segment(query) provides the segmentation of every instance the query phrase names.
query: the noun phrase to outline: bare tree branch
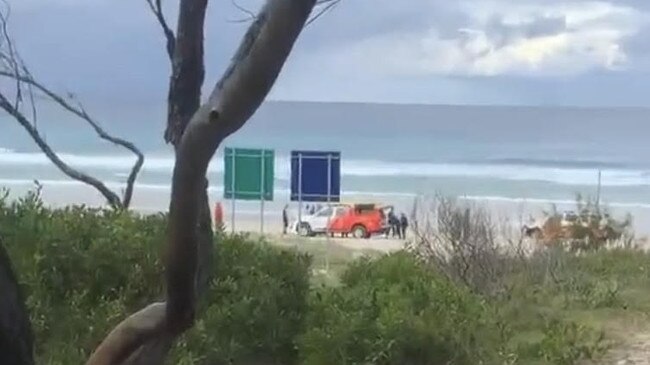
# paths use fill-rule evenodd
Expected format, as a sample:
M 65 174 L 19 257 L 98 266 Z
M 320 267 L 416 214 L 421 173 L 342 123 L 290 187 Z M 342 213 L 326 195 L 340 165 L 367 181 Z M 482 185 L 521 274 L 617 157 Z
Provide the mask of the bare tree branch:
M 20 104 L 22 101 L 22 89 L 20 82 L 17 78 L 19 76 L 21 68 L 18 64 L 18 59 L 13 42 L 9 36 L 7 19 L 8 19 L 10 12 L 10 8 L 7 3 L 2 1 L 6 8 L 6 15 L 2 12 L 0 12 L 0 20 L 2 31 L 2 40 L 6 45 L 7 53 L 3 52 L 1 57 L 10 65 L 9 69 L 13 71 L 16 77 L 16 86 L 15 88 L 16 94 L 14 100 L 14 108 L 19 109 Z
M 85 183 L 97 189 L 107 200 L 110 206 L 116 209 L 124 208 L 120 198 L 100 181 L 92 177 L 74 169 L 61 160 L 58 156 L 42 138 L 36 129 L 24 115 L 0 92 L 0 107 L 8 113 L 27 131 L 38 146 L 53 163 L 65 174 L 71 178 Z
M 166 49 L 170 60 L 172 60 L 175 50 L 175 43 L 176 41 L 174 33 L 170 28 L 167 23 L 163 12 L 161 0 L 146 0 L 146 1 L 161 27 L 165 36 L 166 40 Z
M 165 140 L 175 146 L 178 144 L 187 124 L 200 105 L 201 91 L 205 76 L 204 63 L 204 26 L 207 4 L 207 0 L 183 0 L 180 4 L 175 51 L 172 60 L 172 74 L 168 97 L 168 123 L 164 134 Z
M 340 3 L 340 0 L 318 0 L 316 4 L 318 6 L 322 5 L 323 6 L 320 10 L 315 13 L 315 15 L 310 18 L 305 26 L 309 26 L 323 15 L 334 8 L 335 7 Z
M 240 23 L 246 22 L 253 21 L 256 19 L 256 14 L 242 6 L 237 3 L 236 0 L 231 0 L 232 5 L 240 11 L 246 15 L 244 18 L 233 21 L 233 22 Z
M 144 162 L 144 155 L 133 143 L 109 134 L 88 114 L 81 104 L 77 106 L 72 105 L 62 97 L 49 89 L 37 81 L 29 74 L 17 76 L 8 72 L 0 70 L 0 76 L 12 78 L 17 78 L 20 82 L 25 83 L 41 92 L 57 103 L 63 108 L 78 117 L 86 121 L 95 131 L 101 139 L 108 141 L 116 145 L 122 146 L 132 152 L 138 158 L 131 170 L 127 180 L 125 192 L 122 200 L 121 207 L 128 208 L 131 201 L 135 182 Z
M 199 208 L 202 201 L 201 192 L 204 187 L 207 166 L 223 139 L 240 128 L 257 109 L 267 95 L 278 76 L 313 8 L 316 0 L 268 0 L 246 34 L 228 69 L 213 91 L 208 102 L 201 106 L 190 121 L 178 144 L 173 177 L 168 230 L 166 268 L 167 296 L 165 322 L 163 329 L 152 334 L 143 330 L 139 336 L 132 337 L 109 336 L 98 349 L 111 349 L 98 355 L 93 355 L 87 365 L 116 364 L 128 350 L 146 341 L 157 342 L 152 346 L 142 346 L 124 364 L 146 364 L 159 363 L 168 349 L 170 340 L 192 326 L 196 309 L 197 237 L 196 227 L 199 220 Z M 151 328 L 136 319 L 134 328 Z
M 95 188 L 105 197 L 111 207 L 118 209 L 128 208 L 131 202 L 135 181 L 144 161 L 144 156 L 134 144 L 123 139 L 112 136 L 105 131 L 100 126 L 83 108 L 80 104 L 74 106 L 62 97 L 34 79 L 34 78 L 16 50 L 8 33 L 8 16 L 0 12 L 0 59 L 4 61 L 0 71 L 0 76 L 16 81 L 16 95 L 13 103 L 3 94 L 4 90 L 0 90 L 0 107 L 12 116 L 24 128 L 47 157 L 65 174 L 71 178 L 85 183 Z M 84 173 L 73 168 L 60 159 L 39 133 L 37 127 L 37 114 L 35 100 L 33 93 L 34 89 L 40 92 L 66 110 L 90 124 L 100 138 L 127 149 L 136 155 L 137 159 L 129 175 L 124 195 L 122 201 L 115 192 L 109 189 L 100 181 Z M 26 84 L 33 119 L 30 121 L 21 110 L 22 98 L 22 90 Z

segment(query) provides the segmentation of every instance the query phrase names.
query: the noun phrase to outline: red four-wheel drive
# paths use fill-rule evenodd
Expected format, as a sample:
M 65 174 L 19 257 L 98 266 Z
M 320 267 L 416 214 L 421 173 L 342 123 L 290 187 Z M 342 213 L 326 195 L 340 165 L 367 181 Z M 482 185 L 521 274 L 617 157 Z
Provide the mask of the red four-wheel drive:
M 356 238 L 367 238 L 375 234 L 380 234 L 384 233 L 388 226 L 386 212 L 392 207 L 383 207 L 373 204 L 357 204 L 353 205 L 347 205 L 336 207 L 336 211 L 330 222 L 329 229 L 329 233 L 351 234 Z

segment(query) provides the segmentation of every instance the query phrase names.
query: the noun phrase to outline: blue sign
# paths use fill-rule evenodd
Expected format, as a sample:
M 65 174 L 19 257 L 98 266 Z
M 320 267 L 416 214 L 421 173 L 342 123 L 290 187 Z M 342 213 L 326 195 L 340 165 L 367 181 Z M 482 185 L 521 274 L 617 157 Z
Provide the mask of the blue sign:
M 340 152 L 316 151 L 291 151 L 291 201 L 318 202 L 340 202 Z

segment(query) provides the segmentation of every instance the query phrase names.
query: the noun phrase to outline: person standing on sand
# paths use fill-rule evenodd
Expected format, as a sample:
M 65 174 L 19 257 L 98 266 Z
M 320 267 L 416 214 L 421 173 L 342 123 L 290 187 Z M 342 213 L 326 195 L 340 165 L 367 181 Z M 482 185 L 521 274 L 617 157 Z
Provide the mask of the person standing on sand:
M 288 205 L 285 205 L 282 211 L 283 229 L 283 235 L 285 235 L 287 234 L 287 230 L 289 223 L 288 218 L 288 214 L 287 209 L 288 211 Z
M 406 231 L 408 227 L 408 220 L 405 214 L 403 213 L 401 213 L 400 222 L 400 229 L 401 233 L 400 235 L 402 239 L 406 239 Z
M 399 220 L 392 209 L 391 209 L 388 214 L 388 222 L 390 227 L 390 231 L 393 238 L 400 235 L 399 222 Z

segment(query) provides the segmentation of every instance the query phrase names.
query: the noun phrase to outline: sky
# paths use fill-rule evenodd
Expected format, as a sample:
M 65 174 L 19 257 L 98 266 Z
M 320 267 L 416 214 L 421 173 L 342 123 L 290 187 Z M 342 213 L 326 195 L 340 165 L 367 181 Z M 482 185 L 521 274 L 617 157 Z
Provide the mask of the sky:
M 269 98 L 275 100 L 443 104 L 574 106 L 650 106 L 650 0 L 341 0 L 340 4 L 305 29 Z M 55 89 L 74 92 L 81 100 L 106 103 L 163 103 L 166 94 L 169 70 L 162 33 L 144 0 L 7 0 L 11 7 L 10 28 L 18 48 L 33 74 Z M 206 23 L 206 91 L 212 87 L 225 68 L 247 25 L 244 14 L 229 0 L 211 0 Z M 175 24 L 178 1 L 163 0 L 169 23 Z M 239 6 L 256 11 L 263 0 L 237 0 Z

